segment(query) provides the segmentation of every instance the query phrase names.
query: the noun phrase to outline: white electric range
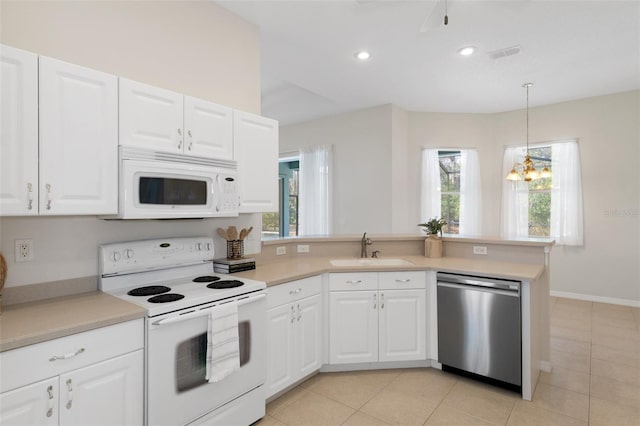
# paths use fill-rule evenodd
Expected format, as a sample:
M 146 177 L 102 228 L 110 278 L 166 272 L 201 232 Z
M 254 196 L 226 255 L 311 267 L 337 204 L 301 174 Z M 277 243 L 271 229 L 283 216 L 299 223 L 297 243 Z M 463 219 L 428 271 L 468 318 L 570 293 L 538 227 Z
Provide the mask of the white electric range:
M 265 415 L 264 383 L 266 374 L 266 283 L 213 272 L 214 244 L 210 237 L 192 237 L 133 241 L 103 245 L 99 251 L 99 286 L 102 291 L 142 307 L 147 311 L 145 340 L 145 424 L 150 425 L 249 425 Z M 240 362 L 240 369 L 218 383 L 210 383 L 205 379 L 208 319 L 211 308 L 231 301 L 237 301 Z

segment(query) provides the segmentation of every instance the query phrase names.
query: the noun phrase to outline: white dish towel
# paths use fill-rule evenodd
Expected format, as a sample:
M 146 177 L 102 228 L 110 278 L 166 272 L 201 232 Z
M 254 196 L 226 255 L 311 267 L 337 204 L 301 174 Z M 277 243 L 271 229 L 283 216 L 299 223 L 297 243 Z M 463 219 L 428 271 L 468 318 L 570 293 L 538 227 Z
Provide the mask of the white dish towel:
M 206 372 L 206 378 L 210 384 L 222 380 L 240 368 L 239 340 L 238 323 L 238 309 L 237 302 L 233 301 L 210 308 L 207 337 Z

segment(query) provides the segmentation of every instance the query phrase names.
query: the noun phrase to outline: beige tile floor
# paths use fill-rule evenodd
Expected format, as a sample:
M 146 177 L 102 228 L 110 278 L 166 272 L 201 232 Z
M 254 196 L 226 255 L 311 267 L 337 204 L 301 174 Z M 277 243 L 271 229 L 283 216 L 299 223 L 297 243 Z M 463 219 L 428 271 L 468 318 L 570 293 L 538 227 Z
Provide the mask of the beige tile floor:
M 619 425 L 640 426 L 640 309 L 551 297 L 551 356 L 554 367 L 552 374 L 542 373 L 531 402 L 521 400 L 517 394 L 429 368 L 388 370 L 318 374 L 267 405 L 267 416 L 259 422 L 260 426 L 285 425 L 448 425 L 588 425 L 602 426 Z

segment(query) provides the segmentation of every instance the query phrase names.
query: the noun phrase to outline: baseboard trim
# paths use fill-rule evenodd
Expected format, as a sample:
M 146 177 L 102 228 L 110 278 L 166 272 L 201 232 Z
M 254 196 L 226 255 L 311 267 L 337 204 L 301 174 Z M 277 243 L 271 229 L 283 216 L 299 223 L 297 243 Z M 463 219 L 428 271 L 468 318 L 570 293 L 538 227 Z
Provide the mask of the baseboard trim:
M 640 300 L 632 300 L 599 296 L 576 293 L 555 291 L 550 291 L 550 296 L 558 297 L 596 302 L 612 304 L 621 305 L 640 308 Z

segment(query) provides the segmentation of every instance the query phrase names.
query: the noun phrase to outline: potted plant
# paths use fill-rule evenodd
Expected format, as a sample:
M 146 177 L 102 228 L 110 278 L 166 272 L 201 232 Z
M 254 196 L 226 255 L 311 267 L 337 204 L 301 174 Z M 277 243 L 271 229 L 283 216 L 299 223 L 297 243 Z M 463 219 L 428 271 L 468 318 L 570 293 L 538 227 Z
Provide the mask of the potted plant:
M 441 238 L 442 234 L 442 228 L 448 223 L 442 218 L 433 218 L 428 221 L 417 225 L 422 227 L 427 234 L 427 238 L 425 240 L 425 257 L 438 258 L 442 257 L 443 246 Z

